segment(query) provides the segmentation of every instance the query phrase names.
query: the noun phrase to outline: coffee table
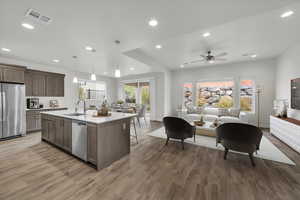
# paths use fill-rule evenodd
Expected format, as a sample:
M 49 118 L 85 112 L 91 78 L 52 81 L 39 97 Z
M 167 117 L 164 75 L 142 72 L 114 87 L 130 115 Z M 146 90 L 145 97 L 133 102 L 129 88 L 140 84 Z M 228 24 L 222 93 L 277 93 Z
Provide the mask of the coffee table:
M 212 137 L 216 137 L 216 127 L 214 127 L 210 126 L 214 123 L 212 122 L 205 121 L 205 124 L 202 126 L 198 126 L 193 123 L 194 126 L 196 126 L 196 134 L 198 135 L 202 135 Z

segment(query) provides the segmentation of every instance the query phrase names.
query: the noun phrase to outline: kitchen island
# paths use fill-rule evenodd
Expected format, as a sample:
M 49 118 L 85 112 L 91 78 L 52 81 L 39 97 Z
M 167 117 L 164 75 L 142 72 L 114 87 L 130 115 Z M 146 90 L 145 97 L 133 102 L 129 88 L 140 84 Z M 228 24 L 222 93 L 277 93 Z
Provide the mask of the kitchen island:
M 47 142 L 79 158 L 84 161 L 94 165 L 98 170 L 106 167 L 126 155 L 130 153 L 130 125 L 131 121 L 137 114 L 132 114 L 112 112 L 111 116 L 103 117 L 95 117 L 91 114 L 81 114 L 68 111 L 51 111 L 49 112 L 42 112 L 42 140 Z

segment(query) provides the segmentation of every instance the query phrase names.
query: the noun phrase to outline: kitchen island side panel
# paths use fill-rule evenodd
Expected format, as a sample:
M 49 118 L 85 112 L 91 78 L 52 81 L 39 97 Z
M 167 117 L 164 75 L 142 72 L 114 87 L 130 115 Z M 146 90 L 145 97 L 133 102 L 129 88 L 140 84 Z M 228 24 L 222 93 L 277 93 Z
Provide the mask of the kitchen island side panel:
M 97 125 L 97 168 L 98 170 L 106 167 L 110 165 L 114 162 L 120 159 L 126 155 L 130 153 L 130 117 L 125 119 L 119 120 L 112 122 Z

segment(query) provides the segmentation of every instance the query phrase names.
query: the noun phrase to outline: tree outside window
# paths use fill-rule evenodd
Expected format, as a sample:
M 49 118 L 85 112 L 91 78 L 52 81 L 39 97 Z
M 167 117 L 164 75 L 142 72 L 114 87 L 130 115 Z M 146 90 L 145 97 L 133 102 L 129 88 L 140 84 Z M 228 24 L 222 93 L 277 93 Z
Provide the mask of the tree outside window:
M 136 95 L 137 85 L 135 83 L 129 84 L 130 83 L 124 85 L 124 86 L 125 102 L 128 103 L 136 103 Z
M 254 112 L 255 110 L 255 103 L 254 105 L 255 99 L 254 82 L 253 80 L 242 80 L 240 83 L 240 105 L 241 111 Z
M 213 82 L 201 82 L 197 83 L 197 106 L 208 106 L 220 108 L 229 108 L 233 107 L 234 103 L 233 98 L 234 82 L 232 81 L 217 81 Z

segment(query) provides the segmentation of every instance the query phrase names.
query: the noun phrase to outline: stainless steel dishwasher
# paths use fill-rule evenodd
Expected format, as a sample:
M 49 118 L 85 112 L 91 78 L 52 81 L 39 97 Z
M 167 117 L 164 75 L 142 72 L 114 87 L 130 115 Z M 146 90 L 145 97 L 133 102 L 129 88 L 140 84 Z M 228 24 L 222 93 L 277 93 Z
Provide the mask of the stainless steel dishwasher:
M 87 161 L 87 126 L 85 122 L 77 121 L 72 120 L 72 154 L 80 158 L 85 161 Z

